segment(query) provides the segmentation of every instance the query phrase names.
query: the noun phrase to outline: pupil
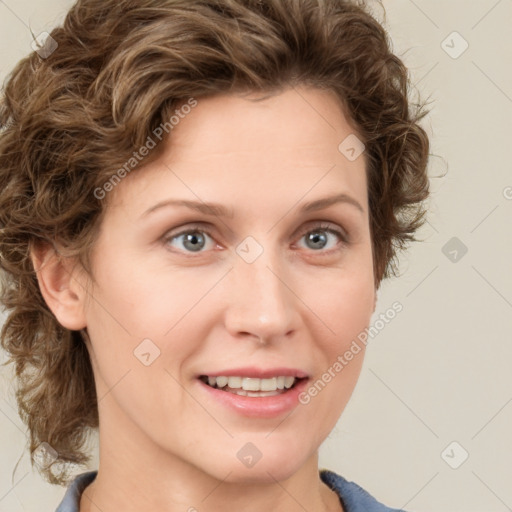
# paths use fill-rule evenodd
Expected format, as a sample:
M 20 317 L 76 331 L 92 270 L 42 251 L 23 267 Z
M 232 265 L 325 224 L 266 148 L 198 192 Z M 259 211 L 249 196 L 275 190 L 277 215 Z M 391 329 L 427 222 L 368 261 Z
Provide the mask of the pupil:
M 313 244 L 318 244 L 319 241 L 321 241 L 320 247 L 314 247 L 317 248 L 323 248 L 326 242 L 326 238 L 325 234 L 320 234 L 319 232 L 315 232 L 310 234 L 309 239 Z
M 198 243 L 198 240 L 203 238 L 203 237 L 199 235 L 199 237 L 197 232 L 192 233 L 188 234 L 186 236 L 185 244 L 189 243 L 193 244 L 188 246 L 191 250 L 196 251 L 201 250 L 204 245 L 204 239 Z

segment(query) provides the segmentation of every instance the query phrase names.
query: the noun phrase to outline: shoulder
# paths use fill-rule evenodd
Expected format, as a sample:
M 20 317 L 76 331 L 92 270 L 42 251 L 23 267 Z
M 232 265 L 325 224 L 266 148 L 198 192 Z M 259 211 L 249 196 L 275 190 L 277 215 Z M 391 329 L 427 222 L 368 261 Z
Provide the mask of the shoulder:
M 98 471 L 91 471 L 77 475 L 67 489 L 64 497 L 55 512 L 79 512 L 80 504 L 80 499 L 84 490 L 96 477 Z
M 346 512 L 406 512 L 400 509 L 390 508 L 379 502 L 365 490 L 354 482 L 347 481 L 344 477 L 326 469 L 321 469 L 320 474 L 322 481 L 338 494 Z

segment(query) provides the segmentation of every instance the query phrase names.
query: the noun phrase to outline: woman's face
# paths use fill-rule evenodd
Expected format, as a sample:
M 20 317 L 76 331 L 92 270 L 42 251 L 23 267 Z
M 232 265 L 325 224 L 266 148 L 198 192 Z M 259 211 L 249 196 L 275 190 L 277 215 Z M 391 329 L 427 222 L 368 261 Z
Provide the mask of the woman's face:
M 364 156 L 358 156 L 353 133 L 333 94 L 300 87 L 256 103 L 235 95 L 205 98 L 175 125 L 159 159 L 131 173 L 109 193 L 109 204 L 92 257 L 94 279 L 84 309 L 99 401 L 101 436 L 123 447 L 136 463 L 147 457 L 185 462 L 216 478 L 229 481 L 285 479 L 312 459 L 342 413 L 357 381 L 363 359 L 363 349 L 341 368 L 335 364 L 369 323 L 375 306 L 375 293 Z M 291 390 L 266 397 L 245 396 L 209 387 L 199 376 L 233 376 L 227 384 L 274 385 L 293 375 L 305 377 Z M 319 380 L 316 396 L 308 391 Z M 341 200 L 316 203 L 339 195 Z M 259 375 L 270 380 L 254 380 Z

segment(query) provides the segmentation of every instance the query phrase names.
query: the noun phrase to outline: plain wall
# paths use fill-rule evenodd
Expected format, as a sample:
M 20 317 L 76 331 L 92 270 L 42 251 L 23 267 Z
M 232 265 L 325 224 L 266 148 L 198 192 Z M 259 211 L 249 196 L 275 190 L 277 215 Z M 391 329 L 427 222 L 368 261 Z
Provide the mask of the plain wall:
M 412 79 L 425 99 L 431 97 L 431 112 L 423 124 L 432 136 L 431 176 L 447 175 L 433 179 L 428 222 L 418 235 L 424 240 L 413 245 L 401 259 L 401 277 L 383 282 L 373 323 L 397 300 L 404 309 L 370 340 L 362 373 L 350 402 L 337 425 L 320 449 L 320 466 L 331 469 L 360 484 L 383 503 L 413 512 L 500 512 L 512 509 L 512 434 L 512 374 L 510 370 L 512 318 L 512 168 L 509 156 L 512 133 L 512 0 L 482 0 L 471 2 L 460 0 L 385 0 L 387 23 L 396 51 L 410 69 Z M 0 512 L 54 511 L 66 489 L 46 484 L 30 466 L 24 426 L 16 413 L 9 368 L 0 369 Z M 0 80 L 4 79 L 13 65 L 30 51 L 31 35 L 50 29 L 59 22 L 72 2 L 63 0 L 0 0 Z M 468 459 L 455 469 L 466 455 Z

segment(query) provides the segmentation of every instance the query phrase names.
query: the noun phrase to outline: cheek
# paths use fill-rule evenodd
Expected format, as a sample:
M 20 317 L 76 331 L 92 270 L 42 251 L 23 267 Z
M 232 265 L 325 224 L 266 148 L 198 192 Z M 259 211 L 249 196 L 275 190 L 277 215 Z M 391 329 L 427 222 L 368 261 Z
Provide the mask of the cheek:
M 370 322 L 373 311 L 374 297 L 372 284 L 369 280 L 368 286 L 356 285 L 350 282 L 342 281 L 338 287 L 334 286 L 331 292 L 324 300 L 325 323 L 329 326 L 329 336 L 325 337 L 321 343 L 321 347 L 324 357 L 322 380 L 332 384 L 332 388 L 338 388 L 338 400 L 344 404 L 348 399 L 358 378 L 364 358 L 365 346 L 360 340 L 361 333 L 365 332 Z
M 172 378 L 165 372 L 166 368 L 179 378 L 180 364 L 188 359 L 197 349 L 192 341 L 200 338 L 197 334 L 197 327 L 203 329 L 208 317 L 198 304 L 212 286 L 211 280 L 197 278 L 191 281 L 190 272 L 155 270 L 155 266 L 143 265 L 139 262 L 120 259 L 113 261 L 103 260 L 95 275 L 97 284 L 92 290 L 87 312 L 88 331 L 92 341 L 93 358 L 98 381 L 98 393 L 107 392 L 129 371 L 128 376 L 123 381 L 123 389 L 128 390 L 128 403 L 140 396 L 147 396 L 147 391 L 156 389 Z M 138 384 L 132 389 L 130 384 L 132 380 Z M 203 316 L 198 316 L 202 310 Z
M 86 310 L 87 329 L 92 343 L 92 356 L 99 396 L 105 393 L 123 379 L 124 386 L 134 377 L 137 372 L 146 368 L 140 360 L 145 358 L 137 357 L 137 347 L 146 339 L 157 339 L 163 327 L 156 322 L 153 313 L 158 296 L 151 293 L 151 283 L 141 275 L 140 266 L 133 265 L 131 269 L 122 258 L 110 259 L 106 257 L 95 269 L 95 283 L 92 287 Z M 152 359 L 159 355 L 158 341 L 154 346 L 150 344 L 143 353 L 149 352 Z M 139 377 L 141 383 L 145 380 Z
M 169 314 L 176 309 L 179 296 L 176 292 L 176 285 L 172 287 L 165 286 L 162 282 L 164 276 L 155 272 L 135 259 L 121 258 L 111 259 L 105 259 L 95 272 L 96 284 L 92 291 L 92 298 L 90 302 L 89 315 L 90 322 L 98 324 L 100 328 L 117 331 L 124 337 L 129 336 L 135 339 L 148 336 L 163 329 L 162 322 L 170 323 L 171 319 Z M 160 323 L 156 321 L 160 317 Z
M 329 281 L 330 285 L 328 292 L 315 294 L 316 311 L 322 322 L 316 322 L 317 328 L 314 337 L 320 356 L 320 362 L 317 373 L 299 398 L 303 408 L 303 413 L 307 419 L 308 429 L 315 437 L 317 443 L 321 443 L 337 423 L 350 398 L 358 380 L 364 360 L 365 346 L 358 337 L 368 327 L 374 307 L 373 273 L 368 273 L 367 277 L 359 274 L 345 275 L 339 273 Z
M 365 345 L 361 340 L 369 325 L 375 307 L 375 292 L 371 258 L 363 258 L 356 264 L 337 269 L 320 281 L 324 289 L 318 287 L 313 295 L 310 293 L 311 302 L 306 301 L 320 321 L 315 321 L 316 328 L 314 338 L 321 355 L 321 363 L 316 378 L 320 381 L 308 391 L 305 401 L 314 399 L 317 407 L 321 408 L 326 418 L 330 418 L 332 423 L 336 421 L 349 399 L 358 379 L 364 359 Z
M 368 326 L 375 307 L 375 290 L 371 262 L 369 266 L 347 267 L 334 270 L 324 276 L 321 280 L 317 281 L 314 289 L 309 282 L 309 292 L 303 291 L 306 302 L 325 327 L 329 338 L 336 341 L 328 344 L 334 349 L 340 350 Z

